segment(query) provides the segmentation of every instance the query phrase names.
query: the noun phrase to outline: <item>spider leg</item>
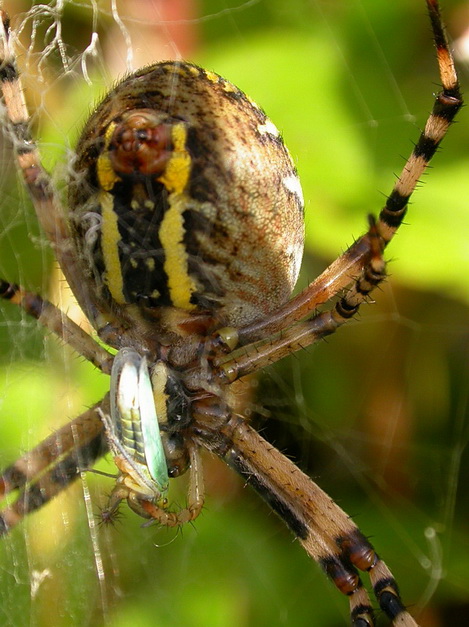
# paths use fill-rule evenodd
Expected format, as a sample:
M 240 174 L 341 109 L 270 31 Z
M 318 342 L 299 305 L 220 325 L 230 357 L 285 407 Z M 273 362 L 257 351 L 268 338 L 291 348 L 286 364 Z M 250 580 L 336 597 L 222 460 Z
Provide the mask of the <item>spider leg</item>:
M 100 316 L 92 304 L 93 300 L 80 277 L 79 261 L 60 200 L 49 175 L 41 163 L 39 152 L 29 130 L 29 115 L 14 54 L 9 37 L 9 18 L 6 12 L 0 8 L 0 84 L 7 117 L 6 124 L 18 165 L 29 193 L 39 222 L 51 244 L 58 262 L 76 298 L 90 320 L 97 320 Z
M 27 291 L 15 284 L 0 279 L 0 297 L 22 308 L 26 313 L 39 321 L 44 327 L 53 332 L 63 341 L 84 357 L 105 374 L 110 374 L 114 357 L 103 347 L 99 344 L 84 330 L 57 307 L 37 294 Z
M 202 463 L 198 446 L 191 443 L 189 446 L 189 457 L 190 461 L 189 480 L 187 499 L 187 506 L 175 512 L 168 511 L 164 508 L 159 507 L 148 501 L 140 500 L 139 505 L 146 511 L 149 516 L 163 526 L 173 527 L 183 525 L 196 519 L 203 508 L 205 495 Z
M 103 400 L 61 428 L 5 470 L 0 477 L 0 498 L 4 498 L 13 491 L 20 490 L 19 494 L 13 503 L 5 505 L 0 512 L 0 535 L 6 534 L 28 514 L 40 508 L 79 477 L 80 473 L 91 467 L 107 450 L 107 443 L 103 433 L 103 424 L 96 410 L 100 407 L 105 411 L 109 411 L 109 394 Z
M 396 626 L 415 627 L 416 623 L 402 603 L 396 582 L 386 565 L 381 561 L 371 544 L 349 517 L 337 504 L 291 461 L 265 440 L 241 418 L 234 416 L 222 431 L 226 438 L 224 444 L 213 445 L 213 438 L 200 442 L 217 454 L 231 467 L 244 477 L 247 481 L 282 519 L 296 536 L 310 557 L 317 561 L 341 592 L 349 596 L 352 622 L 354 627 L 374 626 L 373 610 L 367 593 L 358 574 L 358 570 L 369 572 L 374 593 L 382 610 Z
M 273 337 L 240 348 L 227 355 L 220 355 L 213 358 L 213 364 L 218 370 L 218 376 L 224 380 L 230 382 L 261 369 L 302 348 L 306 348 L 334 332 L 356 314 L 361 304 L 367 300 L 370 293 L 385 277 L 385 263 L 382 255 L 383 247 L 374 219 L 370 216 L 370 227 L 368 236 L 370 243 L 370 258 L 362 273 L 356 280 L 353 286 L 336 304 L 332 309 L 318 314 L 285 330 Z
M 62 212 L 59 208 L 59 202 L 55 191 L 51 183 L 49 176 L 42 166 L 36 144 L 32 139 L 28 128 L 29 116 L 19 75 L 16 65 L 15 56 L 11 48 L 9 38 L 9 16 L 2 10 L 0 14 L 2 21 L 1 29 L 0 68 L 0 77 L 4 102 L 9 122 L 9 128 L 17 161 L 34 204 L 40 222 L 50 240 L 56 245 L 58 254 L 63 249 L 69 235 L 67 226 Z
M 463 103 L 458 80 L 453 60 L 440 16 L 438 0 L 427 0 L 427 4 L 436 48 L 440 77 L 443 89 L 436 96 L 432 111 L 421 134 L 394 187 L 378 217 L 376 228 L 382 241 L 383 250 L 391 240 L 405 217 L 409 200 L 419 180 L 439 146 L 453 120 Z M 357 277 L 361 277 L 368 272 L 367 266 L 371 255 L 372 240 L 369 232 L 358 240 L 314 281 L 298 295 L 264 319 L 257 321 L 238 330 L 239 343 L 243 345 L 254 341 L 259 337 L 278 332 L 311 314 L 318 306 L 327 301 L 351 283 Z

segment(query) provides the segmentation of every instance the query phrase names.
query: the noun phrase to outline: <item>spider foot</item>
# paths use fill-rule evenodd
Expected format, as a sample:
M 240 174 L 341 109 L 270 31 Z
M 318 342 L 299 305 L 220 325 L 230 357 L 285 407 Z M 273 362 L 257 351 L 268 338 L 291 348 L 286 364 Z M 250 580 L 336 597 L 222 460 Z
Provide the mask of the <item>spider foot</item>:
M 191 506 L 181 509 L 176 512 L 172 512 L 158 506 L 148 501 L 141 501 L 140 504 L 150 518 L 162 526 L 171 527 L 179 527 L 192 521 L 199 515 L 199 514 L 203 505 Z

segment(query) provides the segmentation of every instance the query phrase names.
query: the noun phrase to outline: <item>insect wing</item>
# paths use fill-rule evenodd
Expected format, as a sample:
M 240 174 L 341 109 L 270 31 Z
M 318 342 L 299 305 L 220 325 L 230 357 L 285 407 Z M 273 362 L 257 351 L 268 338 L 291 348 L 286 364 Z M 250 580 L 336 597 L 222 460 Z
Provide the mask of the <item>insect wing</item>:
M 165 456 L 161 438 L 151 382 L 146 360 L 132 349 L 124 348 L 119 351 L 115 358 L 111 375 L 111 411 L 112 445 L 116 454 L 122 454 L 131 459 L 133 464 L 138 464 L 138 474 L 144 473 L 155 485 L 159 494 L 164 493 L 168 488 L 168 474 Z
M 115 357 L 111 375 L 111 416 L 114 435 L 129 454 L 133 455 L 136 444 L 134 434 L 136 426 L 138 428 L 138 409 L 138 368 L 141 358 L 136 352 L 123 348 Z
M 159 487 L 161 492 L 165 492 L 168 488 L 168 481 L 169 483 L 167 464 L 162 442 L 150 377 L 145 358 L 140 362 L 138 382 L 139 404 L 140 420 L 143 438 L 145 456 L 148 469 L 153 479 Z

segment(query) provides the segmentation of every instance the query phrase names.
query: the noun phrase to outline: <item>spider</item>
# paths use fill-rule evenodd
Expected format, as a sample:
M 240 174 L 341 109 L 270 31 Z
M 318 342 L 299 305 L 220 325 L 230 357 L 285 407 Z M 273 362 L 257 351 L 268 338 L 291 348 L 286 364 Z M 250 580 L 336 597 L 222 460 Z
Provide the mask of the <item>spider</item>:
M 0 512 L 0 532 L 5 535 L 26 515 L 42 507 L 110 449 L 120 474 L 102 519 L 112 519 L 122 499 L 141 517 L 171 528 L 195 520 L 204 505 L 204 492 L 200 448 L 210 451 L 241 475 L 285 522 L 304 548 L 349 600 L 353 626 L 374 625 L 373 608 L 358 571 L 366 572 L 382 611 L 397 625 L 416 625 L 403 603 L 391 571 L 350 518 L 290 460 L 266 441 L 235 409 L 231 384 L 295 351 L 318 342 L 352 318 L 386 276 L 383 251 L 403 221 L 412 192 L 462 104 L 458 82 L 440 18 L 438 0 L 427 0 L 443 90 L 439 93 L 422 134 L 377 219 L 369 217 L 367 232 L 296 297 L 290 297 L 298 275 L 303 246 L 303 200 L 296 170 L 275 126 L 246 95 L 219 75 L 186 62 L 160 62 L 129 75 L 108 94 L 89 119 L 78 142 L 65 213 L 28 130 L 28 116 L 14 56 L 9 44 L 9 20 L 4 11 L 0 69 L 6 120 L 18 164 L 41 225 L 74 294 L 100 339 L 99 343 L 51 303 L 7 281 L 0 280 L 0 295 L 36 318 L 112 379 L 108 395 L 2 472 L 0 482 L 2 497 L 17 489 L 20 495 Z M 189 472 L 187 507 L 171 509 L 166 495 L 169 479 Z

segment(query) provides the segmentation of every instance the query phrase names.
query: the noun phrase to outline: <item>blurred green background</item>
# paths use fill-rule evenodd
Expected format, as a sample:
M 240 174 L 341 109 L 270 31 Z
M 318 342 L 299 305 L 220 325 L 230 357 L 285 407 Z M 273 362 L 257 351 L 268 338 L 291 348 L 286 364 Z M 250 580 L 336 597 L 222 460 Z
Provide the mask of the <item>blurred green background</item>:
M 336 336 L 269 369 L 260 379 L 246 383 L 247 409 L 264 435 L 299 463 L 356 521 L 394 572 L 404 596 L 423 626 L 463 625 L 469 609 L 468 465 L 469 331 L 469 115 L 464 108 L 414 199 L 406 223 L 388 251 L 390 281 L 376 294 L 376 302 Z M 379 210 L 430 111 L 438 77 L 424 0 L 289 0 L 135 2 L 118 2 L 121 29 L 109 3 L 64 3 L 63 14 L 30 11 L 30 1 L 5 2 L 21 35 L 18 51 L 34 123 L 47 166 L 57 163 L 58 185 L 66 173 L 69 149 L 94 102 L 125 68 L 131 48 L 135 65 L 178 53 L 230 79 L 262 106 L 282 132 L 301 174 L 306 202 L 307 247 L 300 287 L 304 286 L 364 230 L 367 214 Z M 93 530 L 87 517 L 103 505 L 113 481 L 91 474 L 16 530 L 0 546 L 0 625 L 69 625 L 241 627 L 251 625 L 340 626 L 348 623 L 348 604 L 263 503 L 217 460 L 206 459 L 207 504 L 199 520 L 178 532 L 139 527 L 142 521 L 123 507 L 123 519 L 113 528 Z M 108 382 L 9 304 L 0 309 L 0 462 L 5 466 L 104 394 Z M 1 276 L 52 296 L 68 310 L 67 292 L 58 295 L 55 267 L 37 227 L 33 211 L 13 170 L 8 146 L 3 146 L 0 270 Z M 469 24 L 469 2 L 445 0 L 444 13 L 452 38 L 460 40 Z M 94 29 L 100 34 L 96 57 L 89 46 Z M 459 67 L 463 89 L 467 83 L 467 66 L 462 62 Z M 184 486 L 176 485 L 174 500 L 184 501 Z M 99 467 L 113 473 L 112 463 L 102 462 Z M 92 85 L 82 79 L 85 66 Z

